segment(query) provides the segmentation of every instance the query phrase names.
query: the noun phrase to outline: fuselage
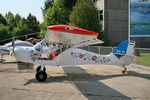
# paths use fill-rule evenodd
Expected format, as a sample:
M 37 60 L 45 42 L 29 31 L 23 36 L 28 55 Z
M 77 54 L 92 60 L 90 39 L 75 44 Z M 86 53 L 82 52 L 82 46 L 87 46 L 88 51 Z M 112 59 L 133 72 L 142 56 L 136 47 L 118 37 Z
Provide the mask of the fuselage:
M 124 66 L 128 65 L 132 62 L 133 58 L 134 46 L 135 42 L 131 41 L 129 42 L 128 40 L 121 42 L 115 50 L 109 54 L 107 55 L 102 55 L 87 51 L 74 47 L 64 48 L 63 46 L 59 45 L 60 46 L 54 45 L 48 45 L 44 47 L 45 43 L 43 39 L 41 42 L 32 47 L 22 47 L 24 46 L 16 47 L 14 49 L 14 54 L 15 58 L 19 61 L 31 63 L 43 65 L 49 65 L 60 66 L 73 65 L 98 64 L 102 64 L 115 65 Z
M 39 52 L 38 52 L 33 48 L 35 47 L 15 47 L 14 51 L 14 55 L 17 60 L 19 61 L 26 62 L 31 62 L 29 61 L 33 59 L 34 56 L 34 58 L 37 57 L 36 59 L 40 57 Z M 32 56 L 33 56 L 33 57 L 32 58 Z
M 9 55 L 12 50 L 13 50 L 12 43 L 10 42 L 11 43 L 7 43 L 4 45 L 0 46 L 0 54 L 3 55 Z M 23 47 L 21 46 L 29 47 L 33 47 L 33 44 L 30 43 L 25 41 L 15 41 L 15 42 L 14 46 L 17 47 Z
M 34 47 L 16 47 L 14 51 L 15 51 L 14 55 L 17 60 L 19 61 L 31 63 L 37 64 L 52 65 L 74 65 L 91 64 L 116 64 L 118 61 L 117 57 L 111 53 L 108 55 L 102 55 L 94 53 L 80 49 L 76 48 L 70 48 L 66 50 L 63 52 L 62 52 L 53 59 L 50 59 L 51 54 L 50 56 L 50 54 L 54 51 L 48 51 L 46 48 L 41 51 L 37 51 Z M 44 57 L 43 55 L 44 53 Z

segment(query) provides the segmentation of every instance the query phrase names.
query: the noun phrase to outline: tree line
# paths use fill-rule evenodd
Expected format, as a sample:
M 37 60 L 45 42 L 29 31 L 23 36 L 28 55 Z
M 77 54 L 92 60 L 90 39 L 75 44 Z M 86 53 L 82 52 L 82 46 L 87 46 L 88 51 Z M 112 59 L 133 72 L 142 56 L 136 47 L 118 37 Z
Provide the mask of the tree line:
M 103 35 L 101 30 L 100 19 L 98 16 L 98 11 L 93 2 L 91 1 L 93 0 L 46 0 L 44 4 L 43 8 L 41 8 L 43 16 L 43 22 L 41 23 L 37 20 L 35 16 L 30 13 L 29 14 L 27 17 L 27 18 L 22 17 L 18 14 L 15 15 L 10 12 L 8 12 L 4 17 L 1 13 L 0 16 L 0 40 L 1 40 L 14 36 L 23 35 L 36 32 L 40 32 L 40 34 L 36 35 L 33 36 L 35 37 L 44 38 L 44 36 L 46 32 L 48 26 L 52 25 L 56 25 L 61 24 L 74 26 L 78 27 L 92 31 L 95 31 L 100 33 L 98 37 L 103 39 Z
M 41 29 L 40 37 L 44 37 L 47 26 L 61 24 L 69 25 L 74 26 L 85 29 L 92 31 L 98 32 L 100 33 L 98 37 L 98 38 L 103 39 L 102 29 L 101 28 L 100 19 L 98 15 L 98 11 L 94 4 L 92 0 L 46 0 L 45 3 L 44 7 L 42 9 L 44 20 L 41 24 L 40 30 Z
M 14 36 L 18 36 L 32 33 L 37 32 L 39 32 L 40 31 L 39 22 L 36 18 L 35 16 L 30 13 L 29 14 L 27 17 L 27 18 L 22 17 L 18 14 L 14 15 L 13 13 L 9 12 L 5 14 L 5 15 L 4 17 L 1 13 L 0 16 L 0 40 L 3 40 Z M 36 37 L 36 35 L 33 36 Z M 21 39 L 24 40 L 24 38 Z

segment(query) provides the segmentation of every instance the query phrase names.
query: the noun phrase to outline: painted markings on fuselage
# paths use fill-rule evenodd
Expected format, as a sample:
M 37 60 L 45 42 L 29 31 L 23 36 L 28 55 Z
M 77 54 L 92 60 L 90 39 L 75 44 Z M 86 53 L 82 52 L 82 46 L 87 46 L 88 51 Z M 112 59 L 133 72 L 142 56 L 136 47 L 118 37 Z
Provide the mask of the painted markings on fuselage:
M 72 52 L 70 53 L 73 58 L 79 58 L 86 61 L 91 61 L 95 63 L 104 63 L 102 64 L 110 62 L 111 60 L 109 57 L 101 56 L 94 55 L 86 53 Z

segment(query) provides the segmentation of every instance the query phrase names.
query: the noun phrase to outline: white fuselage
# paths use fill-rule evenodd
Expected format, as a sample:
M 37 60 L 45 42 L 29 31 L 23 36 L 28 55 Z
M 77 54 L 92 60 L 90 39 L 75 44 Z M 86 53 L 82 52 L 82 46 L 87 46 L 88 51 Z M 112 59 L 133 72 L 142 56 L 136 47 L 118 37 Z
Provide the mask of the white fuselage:
M 12 50 L 13 50 L 12 43 L 11 42 L 4 45 L 0 46 L 0 54 L 3 55 L 9 55 Z M 30 43 L 25 41 L 15 41 L 15 42 L 14 46 L 17 47 L 33 47 L 33 44 Z
M 67 65 L 74 65 L 91 64 L 118 64 L 119 62 L 118 58 L 112 53 L 111 53 L 108 55 L 102 55 L 96 54 L 91 52 L 76 48 L 70 48 L 61 53 L 52 60 L 48 58 L 50 57 L 45 58 L 45 56 L 42 57 L 43 54 L 49 56 L 50 56 L 51 51 L 49 51 L 45 48 L 44 50 L 43 48 L 43 52 L 35 50 L 35 48 L 33 47 L 16 47 L 15 50 L 15 55 L 14 55 L 17 60 L 19 61 L 31 63 L 37 64 L 48 65 L 55 65 L 59 66 L 58 65 L 62 66 Z

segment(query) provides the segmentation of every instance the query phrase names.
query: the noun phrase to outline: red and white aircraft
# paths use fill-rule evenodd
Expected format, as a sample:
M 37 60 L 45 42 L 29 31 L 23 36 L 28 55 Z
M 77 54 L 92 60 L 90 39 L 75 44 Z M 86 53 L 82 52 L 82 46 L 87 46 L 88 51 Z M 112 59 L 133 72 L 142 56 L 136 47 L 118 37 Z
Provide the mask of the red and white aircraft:
M 78 47 L 90 45 L 95 44 L 103 43 L 102 41 L 97 39 L 97 37 L 98 33 L 71 26 L 65 25 L 54 25 L 48 27 L 45 37 L 43 40 L 32 47 L 14 47 L 13 52 L 13 53 L 15 57 L 18 61 L 26 62 L 41 65 L 37 67 L 36 71 L 37 71 L 36 75 L 36 79 L 39 81 L 44 81 L 47 79 L 47 75 L 45 65 L 60 66 L 74 65 L 91 64 L 102 64 L 117 65 L 125 67 L 123 72 L 127 71 L 125 66 L 126 66 L 130 64 L 132 62 L 135 42 L 133 41 L 126 40 L 120 43 L 118 47 L 109 54 L 107 55 L 102 55 L 94 53 L 77 48 Z

